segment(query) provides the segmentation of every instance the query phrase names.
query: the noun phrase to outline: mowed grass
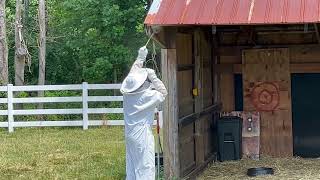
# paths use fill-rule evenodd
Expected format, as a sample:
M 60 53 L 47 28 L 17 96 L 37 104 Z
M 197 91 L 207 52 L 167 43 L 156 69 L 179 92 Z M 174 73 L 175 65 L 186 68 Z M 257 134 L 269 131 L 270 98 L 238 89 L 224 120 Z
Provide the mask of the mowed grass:
M 84 131 L 80 128 L 30 128 L 16 129 L 14 133 L 8 133 L 5 128 L 0 130 L 0 179 L 109 179 L 125 179 L 125 149 L 123 127 L 102 127 L 100 128 L 94 128 Z

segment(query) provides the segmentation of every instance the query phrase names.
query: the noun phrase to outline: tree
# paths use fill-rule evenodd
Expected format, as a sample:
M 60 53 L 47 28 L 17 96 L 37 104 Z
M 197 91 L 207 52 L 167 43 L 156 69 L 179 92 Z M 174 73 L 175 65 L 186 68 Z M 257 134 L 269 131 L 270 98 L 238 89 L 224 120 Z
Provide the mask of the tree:
M 40 85 L 44 85 L 45 83 L 45 71 L 46 53 L 46 15 L 45 0 L 39 0 L 39 13 L 38 17 L 39 21 L 39 27 L 40 31 L 39 36 L 39 75 L 38 84 Z M 43 96 L 43 91 L 39 91 L 39 96 Z
M 93 83 L 108 83 L 119 82 L 123 79 L 135 57 L 140 46 L 144 45 L 146 40 L 144 29 L 143 21 L 146 14 L 147 0 L 68 0 L 64 1 L 58 0 L 53 0 L 49 1 L 45 1 L 46 18 L 46 22 L 45 26 L 46 30 L 45 69 L 45 84 L 64 84 L 79 83 L 83 80 Z M 7 33 L 8 47 L 15 47 L 15 50 L 9 48 L 9 59 L 15 59 L 15 61 L 9 61 L 9 78 L 18 85 L 25 84 L 39 84 L 39 80 L 40 40 L 39 35 L 40 33 L 38 11 L 39 11 L 39 0 L 10 0 L 6 0 L 7 16 Z M 27 55 L 29 51 L 32 56 L 32 62 L 29 73 L 25 67 L 25 64 L 31 56 Z M 22 53 L 22 56 L 17 56 L 19 47 Z M 21 1 L 27 6 L 24 9 Z M 10 24 L 14 24 L 16 28 L 12 28 Z M 19 37 L 19 31 L 24 32 Z
M 24 42 L 23 35 L 22 15 L 22 0 L 16 0 L 16 6 L 15 25 L 15 85 L 23 85 L 24 83 L 24 72 L 25 64 L 26 60 L 29 60 L 29 54 L 26 46 Z
M 51 83 L 57 82 L 62 83 L 79 83 L 83 79 L 91 83 L 111 83 L 115 81 L 120 82 L 128 70 L 136 55 L 139 47 L 145 44 L 145 38 L 143 22 L 146 10 L 147 1 L 135 0 L 96 0 L 92 1 L 74 0 L 62 1 L 56 0 L 47 3 L 51 4 L 48 10 L 49 21 L 48 30 L 48 44 L 47 63 L 47 76 Z M 51 37 L 59 37 L 51 41 Z
M 0 83 L 3 84 L 7 84 L 8 82 L 8 47 L 6 37 L 6 18 L 5 5 L 6 1 L 4 0 L 0 0 Z

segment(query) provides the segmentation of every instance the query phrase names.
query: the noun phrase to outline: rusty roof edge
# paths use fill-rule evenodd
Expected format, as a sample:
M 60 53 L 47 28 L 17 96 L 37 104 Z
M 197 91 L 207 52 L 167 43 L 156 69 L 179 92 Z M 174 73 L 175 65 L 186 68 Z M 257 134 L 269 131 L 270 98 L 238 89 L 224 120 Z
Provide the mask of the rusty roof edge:
M 202 25 L 252 25 L 275 24 L 296 24 L 315 23 L 319 23 L 320 19 L 320 0 L 317 2 L 305 0 L 286 0 L 282 2 L 282 8 L 271 8 L 279 4 L 279 0 L 270 0 L 266 1 L 254 0 L 178 0 L 154 0 L 151 5 L 144 23 L 149 26 L 157 25 L 162 26 Z M 225 9 L 229 7 L 233 7 L 232 12 L 228 9 Z M 231 6 L 236 3 L 240 3 L 238 6 Z M 188 2 L 188 8 L 183 7 Z M 206 9 L 205 14 L 202 9 Z M 237 16 L 237 18 L 231 17 L 229 16 Z M 213 19 L 207 18 L 211 16 Z M 205 6 L 201 5 L 203 2 Z M 210 4 L 210 7 L 206 6 Z M 188 14 L 188 16 L 182 16 Z M 186 3 L 181 3 L 182 1 Z

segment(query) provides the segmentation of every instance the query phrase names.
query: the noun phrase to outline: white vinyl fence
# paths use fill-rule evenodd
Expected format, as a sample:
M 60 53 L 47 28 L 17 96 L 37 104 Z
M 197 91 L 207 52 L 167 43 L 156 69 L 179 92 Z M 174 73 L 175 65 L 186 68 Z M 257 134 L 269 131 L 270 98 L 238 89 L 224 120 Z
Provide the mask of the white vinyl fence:
M 0 122 L 0 127 L 4 128 L 8 128 L 9 132 L 13 132 L 15 127 L 29 127 L 72 126 L 82 126 L 85 131 L 89 126 L 116 125 L 124 125 L 124 120 L 89 120 L 89 114 L 106 114 L 110 113 L 115 114 L 123 114 L 123 108 L 88 108 L 88 102 L 108 102 L 123 101 L 123 96 L 88 96 L 88 90 L 115 90 L 120 89 L 120 84 L 88 84 L 86 81 L 81 84 L 71 85 L 45 85 L 23 86 L 13 86 L 11 83 L 6 86 L 0 86 L 0 92 L 7 92 L 7 98 L 0 98 L 0 104 L 7 104 L 7 110 L 0 110 L 0 116 L 7 116 L 8 122 Z M 60 91 L 62 90 L 82 91 L 82 96 L 62 97 L 39 97 L 17 98 L 12 95 L 16 92 L 47 91 Z M 75 102 L 82 103 L 82 108 L 58 109 L 30 109 L 14 110 L 14 104 L 17 103 L 23 104 L 28 103 L 38 104 L 41 103 L 76 103 Z M 52 114 L 67 115 L 82 115 L 82 120 L 71 120 L 49 121 L 45 120 L 39 121 L 15 121 L 15 115 L 54 115 Z M 162 114 L 160 111 L 159 114 L 160 123 L 162 126 Z

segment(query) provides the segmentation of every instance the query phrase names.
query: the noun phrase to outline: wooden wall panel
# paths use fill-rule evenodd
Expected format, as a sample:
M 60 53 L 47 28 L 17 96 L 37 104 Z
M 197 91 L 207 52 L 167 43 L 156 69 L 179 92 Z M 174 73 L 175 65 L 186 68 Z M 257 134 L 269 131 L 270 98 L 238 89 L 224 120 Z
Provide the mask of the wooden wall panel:
M 191 70 L 178 71 L 177 78 L 178 88 L 179 118 L 189 115 L 193 113 L 194 113 L 194 99 L 192 94 L 193 84 L 193 69 L 189 69 Z M 177 60 L 178 66 L 181 65 L 192 65 L 193 63 L 193 58 L 192 49 L 193 45 L 192 36 L 191 34 L 178 33 L 176 37 L 177 38 L 176 42 L 177 52 Z
M 191 68 L 180 70 L 178 69 L 177 75 L 178 95 L 178 99 L 179 119 L 194 113 L 195 111 L 195 100 L 191 90 L 194 88 L 194 79 L 193 58 L 193 41 L 192 34 L 182 33 L 178 33 L 177 36 L 176 46 L 177 48 L 177 58 L 178 66 L 187 66 Z M 179 142 L 180 176 L 182 177 L 189 173 L 196 167 L 195 138 L 194 134 L 195 130 L 194 122 L 190 124 L 185 126 L 179 126 Z
M 193 113 L 194 113 L 194 101 L 192 93 L 193 84 L 192 83 L 192 70 L 188 70 L 190 71 L 178 71 L 177 77 L 178 81 L 177 83 L 178 85 L 178 96 L 179 102 L 178 100 L 179 106 L 179 118 L 189 115 Z
M 178 33 L 177 36 L 176 46 L 177 48 L 177 55 L 178 65 L 188 65 L 193 64 L 192 59 L 193 59 L 192 54 L 192 35 L 188 34 Z
M 212 55 L 212 47 L 210 35 L 206 34 L 202 31 L 195 34 L 195 54 L 199 56 L 200 63 L 198 63 L 200 76 L 196 77 L 200 89 L 200 93 L 198 97 L 198 111 L 200 112 L 208 107 L 213 105 L 214 94 L 213 89 L 213 73 L 212 66 L 213 62 Z M 197 121 L 195 125 L 196 129 L 197 161 L 198 164 L 202 164 L 211 156 L 213 152 L 213 148 L 212 143 L 214 142 L 214 138 L 212 134 L 212 130 L 213 116 L 209 114 L 203 117 L 198 121 Z
M 289 53 L 288 49 L 270 49 L 266 50 L 263 49 L 259 50 L 247 50 L 243 52 L 243 73 L 244 95 L 244 111 L 260 111 L 261 115 L 261 153 L 265 155 L 269 155 L 277 157 L 284 156 L 292 156 L 293 149 L 292 142 L 292 129 L 291 106 L 291 84 L 289 66 Z
M 318 45 L 307 45 L 305 46 L 298 46 L 290 47 L 290 62 L 293 63 L 319 63 L 320 61 L 320 46 Z
M 213 147 L 214 141 L 215 140 L 213 136 L 213 128 L 212 130 L 213 124 L 212 115 L 208 115 L 204 117 L 203 131 L 204 151 L 205 159 L 209 158 L 213 151 Z
M 202 111 L 203 107 L 203 103 L 202 99 L 203 93 L 203 85 L 204 85 L 202 80 L 203 78 L 202 73 L 204 61 L 205 43 L 202 39 L 202 31 L 198 30 L 194 32 L 194 49 L 195 61 L 194 88 L 198 90 L 198 95 L 195 95 L 195 111 L 196 113 L 200 113 Z M 203 130 L 203 122 L 202 118 L 199 118 L 198 120 L 194 122 L 195 130 L 195 146 L 196 162 L 197 166 L 201 165 L 204 161 L 204 151 Z
M 230 111 L 234 111 L 235 107 L 235 99 L 234 94 L 235 96 L 234 87 L 234 74 L 232 73 L 223 73 L 221 74 L 220 75 L 220 93 L 222 105 L 222 111 L 226 112 Z
M 239 55 L 240 56 L 234 55 L 235 56 L 230 55 L 228 56 L 220 56 L 220 63 L 223 64 L 241 64 L 242 60 L 241 61 L 241 56 Z
M 277 33 L 263 32 L 258 32 L 258 35 L 256 39 L 256 43 L 259 44 L 285 44 L 283 43 L 290 44 L 309 43 L 313 43 L 315 38 L 315 37 L 314 33 L 284 33 L 286 32 L 282 33 L 275 32 Z
M 179 145 L 180 151 L 180 157 L 181 161 L 180 164 L 181 172 L 182 174 L 186 174 L 188 173 L 195 167 L 196 163 L 196 159 L 194 149 L 195 144 L 194 137 L 194 125 L 192 124 L 190 124 L 186 126 L 182 128 L 181 127 L 179 131 L 179 135 L 180 147 Z
M 203 67 L 203 71 L 202 75 L 203 77 L 202 94 L 203 108 L 205 108 L 211 106 L 213 103 L 213 75 L 212 70 L 210 66 L 206 67 Z
M 290 64 L 290 72 L 291 74 L 296 73 L 320 73 L 320 63 L 293 63 L 295 64 Z M 216 71 L 222 73 L 229 73 L 238 74 L 242 74 L 242 70 L 243 66 L 242 64 L 219 64 L 214 67 L 216 67 Z
M 176 53 L 176 49 L 162 49 L 161 52 L 162 78 L 164 83 L 168 90 L 168 95 L 164 103 L 163 113 L 164 119 L 163 125 L 164 153 L 165 154 L 164 159 L 164 170 L 166 179 L 171 179 L 174 177 L 179 177 L 180 173 L 180 168 L 179 149 L 177 145 L 179 143 L 178 134 L 178 115 L 177 78 L 177 74 L 176 70 L 177 68 Z
M 291 64 L 314 63 L 320 63 L 320 45 L 298 45 L 294 46 L 288 46 L 289 52 L 290 62 Z M 235 47 L 221 47 L 219 48 L 220 58 L 220 63 L 225 64 L 241 64 L 241 51 L 250 48 L 248 47 L 239 47 L 233 46 Z
M 219 52 L 221 54 L 220 58 L 219 56 L 220 62 L 219 66 L 222 67 L 216 70 L 220 73 L 220 86 L 219 84 L 220 90 L 220 94 L 222 105 L 222 111 L 226 112 L 230 112 L 235 110 L 235 98 L 234 75 L 233 68 L 228 68 L 229 63 L 230 64 L 241 64 L 242 61 L 240 51 L 238 51 L 238 53 L 233 50 L 235 49 L 225 48 L 221 48 L 220 47 Z M 225 67 L 224 69 L 223 66 Z
M 192 114 L 199 114 L 207 108 L 213 105 L 213 90 L 213 73 L 212 46 L 210 38 L 211 34 L 206 34 L 203 30 L 199 28 L 192 33 L 178 33 L 177 38 L 177 47 L 178 71 L 177 76 L 178 92 L 179 114 L 179 119 L 183 121 L 182 118 Z M 179 145 L 180 173 L 182 177 L 188 174 L 197 171 L 207 163 L 213 154 L 213 143 L 214 139 L 212 131 L 212 125 L 213 121 L 211 113 L 204 116 L 198 117 L 194 120 L 187 120 L 190 122 L 184 123 L 180 123 L 179 130 Z

